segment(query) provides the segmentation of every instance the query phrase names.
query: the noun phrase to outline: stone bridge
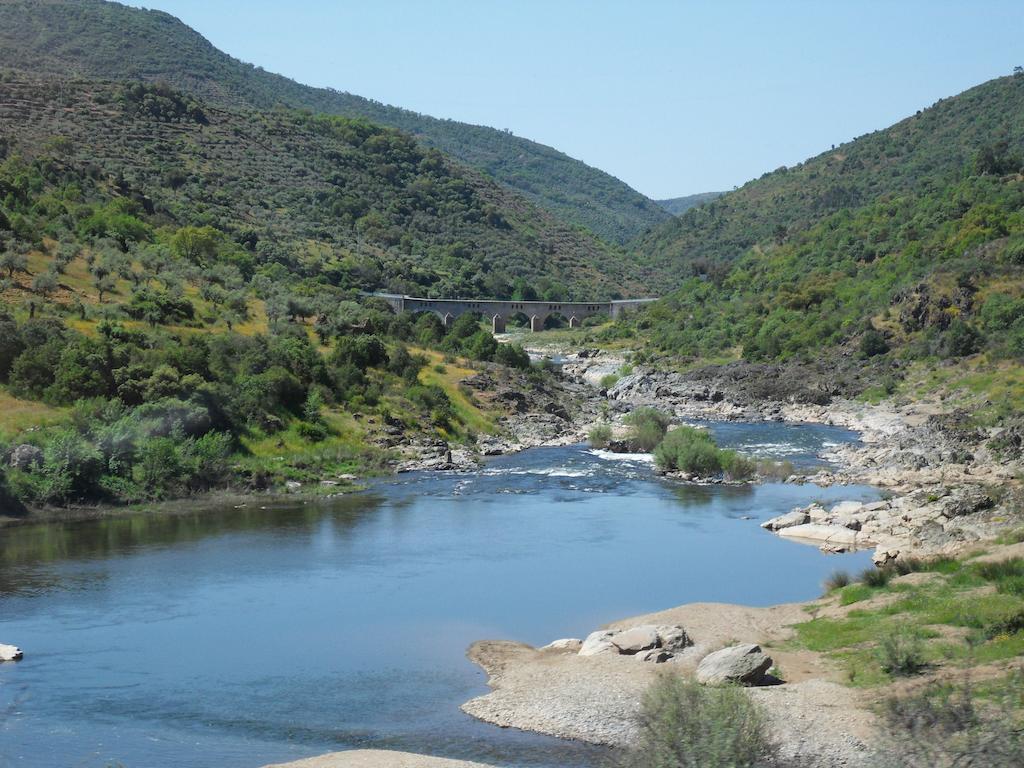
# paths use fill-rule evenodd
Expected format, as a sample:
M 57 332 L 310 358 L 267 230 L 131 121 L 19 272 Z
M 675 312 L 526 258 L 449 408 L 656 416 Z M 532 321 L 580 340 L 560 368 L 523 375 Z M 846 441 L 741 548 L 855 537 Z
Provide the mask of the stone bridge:
M 498 333 L 504 332 L 507 320 L 518 313 L 528 318 L 532 332 L 543 330 L 545 322 L 552 315 L 562 315 L 571 328 L 579 327 L 584 318 L 604 314 L 614 319 L 626 311 L 657 300 L 652 298 L 586 302 L 529 301 L 512 301 L 477 299 L 436 299 L 412 297 L 398 294 L 372 293 L 366 295 L 384 300 L 397 312 L 431 312 L 437 315 L 448 328 L 457 317 L 468 312 L 480 314 L 491 321 L 493 332 Z

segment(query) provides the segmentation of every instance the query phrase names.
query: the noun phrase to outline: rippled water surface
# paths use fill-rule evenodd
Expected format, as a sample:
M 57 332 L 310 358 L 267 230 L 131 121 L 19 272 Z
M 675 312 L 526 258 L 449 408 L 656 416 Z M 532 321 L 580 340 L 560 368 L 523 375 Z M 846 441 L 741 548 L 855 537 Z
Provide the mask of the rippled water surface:
M 476 638 L 508 638 L 539 645 L 558 637 L 581 636 L 607 621 L 701 599 L 762 605 L 814 597 L 824 576 L 837 567 L 855 569 L 868 564 L 867 553 L 833 557 L 762 532 L 757 522 L 816 499 L 874 498 L 872 488 L 769 485 L 746 487 L 673 485 L 658 480 L 642 456 L 626 460 L 572 447 L 535 450 L 494 461 L 478 472 L 461 475 L 414 474 L 329 502 L 30 527 L 0 531 L 0 642 L 20 644 L 27 658 L 0 668 L 0 766 L 170 766 L 246 768 L 354 746 L 405 749 L 513 766 L 578 766 L 594 764 L 596 752 L 582 745 L 491 727 L 462 715 L 458 704 L 486 691 L 484 676 L 463 655 Z M 804 465 L 853 435 L 830 427 L 713 424 L 720 442 Z

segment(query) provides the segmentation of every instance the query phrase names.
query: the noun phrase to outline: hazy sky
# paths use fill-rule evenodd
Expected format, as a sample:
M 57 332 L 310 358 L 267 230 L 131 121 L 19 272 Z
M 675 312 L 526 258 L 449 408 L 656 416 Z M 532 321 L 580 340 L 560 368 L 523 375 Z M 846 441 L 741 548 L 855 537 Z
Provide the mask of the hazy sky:
M 835 144 L 889 124 L 937 101 L 1024 64 L 1024 0 L 817 0 L 813 2 L 702 2 L 567 0 L 341 0 L 148 0 L 131 4 L 162 9 L 176 15 L 231 55 L 311 85 L 329 86 L 432 115 L 494 126 L 548 144 L 617 176 L 655 198 L 731 188 L 776 167 L 796 163 Z

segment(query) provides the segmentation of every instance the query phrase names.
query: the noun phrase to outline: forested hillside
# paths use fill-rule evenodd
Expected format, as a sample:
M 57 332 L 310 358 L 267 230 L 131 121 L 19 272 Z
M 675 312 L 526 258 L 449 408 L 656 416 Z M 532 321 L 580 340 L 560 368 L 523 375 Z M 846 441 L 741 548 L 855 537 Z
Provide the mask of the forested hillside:
M 147 228 L 168 225 L 212 226 L 231 244 L 240 267 L 247 273 L 277 269 L 342 286 L 444 296 L 511 296 L 516 280 L 551 296 L 605 294 L 636 288 L 624 259 L 595 238 L 563 224 L 506 189 L 416 143 L 408 135 L 357 120 L 280 111 L 262 113 L 219 109 L 164 87 L 10 79 L 0 83 L 0 131 L 12 155 L 83 173 L 98 188 L 108 187 L 121 199 L 110 204 L 147 218 Z M 14 215 L 14 229 L 29 242 L 39 234 L 31 211 Z
M 119 80 L 162 81 L 220 106 L 267 108 L 284 106 L 352 117 L 364 117 L 378 124 L 396 127 L 486 173 L 567 222 L 587 228 L 611 242 L 625 242 L 669 216 L 659 206 L 615 178 L 551 148 L 495 129 L 429 117 L 338 91 L 308 87 L 237 60 L 217 50 L 200 35 L 167 13 L 130 8 L 103 0 L 0 0 L 0 65 L 32 72 Z
M 216 107 L 163 85 L 37 79 L 9 73 L 0 78 L 0 453 L 10 465 L 0 470 L 0 500 L 8 511 L 17 499 L 34 505 L 159 499 L 224 487 L 255 489 L 302 483 L 365 473 L 386 462 L 395 444 L 463 442 L 493 428 L 495 415 L 458 386 L 473 371 L 456 361 L 455 354 L 505 371 L 530 369 L 528 356 L 516 346 L 500 344 L 468 314 L 446 329 L 435 315 L 397 316 L 359 293 L 373 288 L 439 295 L 588 296 L 631 289 L 621 254 L 582 230 L 565 225 L 511 191 L 397 131 L 354 119 L 281 110 L 264 112 Z
M 990 365 L 1024 359 L 1024 73 L 991 81 L 940 103 L 886 130 L 871 134 L 791 169 L 780 169 L 685 215 L 641 241 L 637 253 L 662 263 L 672 262 L 685 278 L 678 290 L 650 310 L 641 323 L 642 333 L 660 350 L 685 359 L 744 357 L 749 360 L 889 358 L 896 372 L 915 360 L 959 361 L 980 356 Z M 972 384 L 980 392 L 992 392 L 996 384 L 1008 403 L 1022 400 L 1019 375 L 995 368 Z
M 982 149 L 1003 147 L 1016 152 L 1024 141 L 1024 89 L 1020 78 L 1007 77 L 981 85 L 953 98 L 946 99 L 893 126 L 836 147 L 792 168 L 782 167 L 646 233 L 635 244 L 637 252 L 651 264 L 670 265 L 684 274 L 687 267 L 703 260 L 727 261 L 740 257 L 750 246 L 785 242 L 837 212 L 869 206 L 883 196 L 923 195 L 958 181 Z
M 678 216 L 695 207 L 711 201 L 721 196 L 724 192 L 706 192 L 674 198 L 658 200 L 654 201 L 665 210 L 674 216 Z

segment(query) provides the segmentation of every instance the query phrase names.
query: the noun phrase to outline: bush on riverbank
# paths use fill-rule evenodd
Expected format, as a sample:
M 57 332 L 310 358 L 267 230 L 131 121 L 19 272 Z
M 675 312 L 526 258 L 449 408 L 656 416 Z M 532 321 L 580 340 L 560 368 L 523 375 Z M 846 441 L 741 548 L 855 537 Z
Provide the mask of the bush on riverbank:
M 751 768 L 772 763 L 777 755 L 777 746 L 770 737 L 765 716 L 761 708 L 739 688 L 707 688 L 679 676 L 666 674 L 650 686 L 644 697 L 640 715 L 640 736 L 637 746 L 619 759 L 618 764 L 622 768 Z
M 591 429 L 588 434 L 588 440 L 591 447 L 598 448 L 606 448 L 610 443 L 613 434 L 611 426 L 607 424 L 598 424 Z
M 933 768 L 937 766 L 984 766 L 988 768 L 1017 768 L 1024 764 L 1024 733 L 1019 718 L 1024 688 L 1024 672 L 1018 670 L 999 680 L 987 682 L 983 687 L 970 684 L 951 685 L 945 681 L 931 683 L 910 696 L 888 699 L 885 704 L 883 723 L 888 736 L 885 756 L 879 761 L 882 766 L 898 766 L 902 768 Z
M 624 422 L 631 427 L 629 442 L 633 451 L 648 453 L 654 450 L 665 438 L 670 420 L 667 415 L 653 408 L 641 407 L 626 416 Z
M 757 472 L 756 462 L 734 451 L 719 448 L 707 431 L 683 425 L 667 433 L 654 450 L 655 460 L 659 467 L 667 471 L 681 471 L 704 477 L 713 476 L 723 473 L 729 480 L 748 480 Z

